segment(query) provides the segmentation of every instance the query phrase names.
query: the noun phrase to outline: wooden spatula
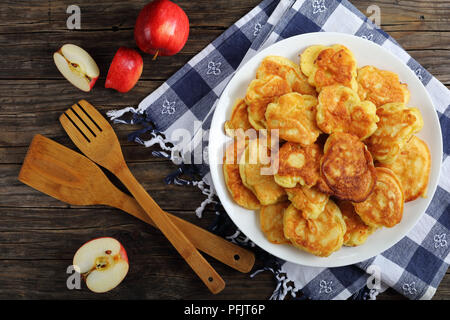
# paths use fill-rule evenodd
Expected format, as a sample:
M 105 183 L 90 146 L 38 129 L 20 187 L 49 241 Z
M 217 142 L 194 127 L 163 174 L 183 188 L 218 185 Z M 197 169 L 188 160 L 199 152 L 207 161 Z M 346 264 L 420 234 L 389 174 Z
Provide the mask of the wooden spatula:
M 136 200 L 178 252 L 191 267 L 212 293 L 219 293 L 225 286 L 225 282 L 177 226 L 173 223 L 169 217 L 156 203 L 131 173 L 124 159 L 118 139 L 113 129 L 107 120 L 90 104 L 86 100 L 81 100 L 63 113 L 59 118 L 61 125 L 74 143 L 88 158 L 112 172 L 125 186 L 129 190 Z
M 84 156 L 56 142 L 41 135 L 36 135 L 30 145 L 19 175 L 19 180 L 27 185 L 61 201 L 74 205 L 105 205 L 118 208 L 155 227 L 153 222 L 134 199 L 116 188 L 97 165 Z M 254 264 L 255 258 L 253 253 L 199 227 L 173 215 L 166 213 L 179 228 L 197 248 L 227 265 L 241 272 L 249 272 Z

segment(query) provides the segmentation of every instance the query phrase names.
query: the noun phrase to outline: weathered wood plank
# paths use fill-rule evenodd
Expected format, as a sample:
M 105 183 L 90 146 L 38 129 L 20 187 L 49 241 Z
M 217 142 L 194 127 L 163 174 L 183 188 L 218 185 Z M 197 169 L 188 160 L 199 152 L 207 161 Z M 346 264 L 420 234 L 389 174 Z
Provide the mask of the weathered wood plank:
M 381 25 L 384 29 L 389 26 L 397 26 L 401 28 L 400 30 L 445 30 L 449 31 L 449 20 L 448 11 L 450 7 L 450 3 L 446 0 L 431 1 L 409 0 L 379 0 L 375 1 L 365 0 L 360 0 L 356 1 L 351 1 L 360 11 L 369 16 L 372 14 L 367 9 L 372 5 L 376 5 L 380 8 L 381 18 Z
M 10 79 L 25 78 L 61 79 L 52 61 L 52 53 L 63 43 L 71 42 L 81 45 L 93 55 L 102 71 L 99 85 L 104 81 L 110 61 L 119 44 L 134 47 L 133 30 L 134 20 L 139 8 L 147 1 L 121 3 L 117 1 L 109 1 L 82 5 L 83 29 L 78 31 L 70 31 L 65 28 L 67 2 L 61 1 L 52 1 L 50 6 L 44 2 L 38 2 L 27 8 L 25 3 L 9 1 L 7 6 L 2 7 L 1 15 L 8 21 L 13 20 L 8 25 L 7 32 L 2 32 L 3 25 L 0 24 L 0 41 L 5 44 L 0 48 L 0 53 L 3 58 L 0 62 L 0 78 Z M 399 2 L 388 0 L 375 3 L 380 7 L 382 26 L 408 50 L 427 49 L 448 49 L 449 42 L 449 19 L 445 9 L 449 9 L 449 1 L 434 1 L 432 5 L 419 1 L 405 1 Z M 224 29 L 259 2 L 257 1 L 246 2 L 234 1 L 229 4 L 225 2 L 215 2 L 212 7 L 208 1 L 193 2 L 180 0 L 179 4 L 186 9 L 191 19 L 192 28 L 188 42 L 182 52 L 174 57 L 162 57 L 156 62 L 152 62 L 150 55 L 144 55 L 145 65 L 142 79 L 165 79 L 177 70 L 208 43 L 222 33 Z M 358 1 L 354 4 L 363 12 L 374 3 L 370 1 Z M 99 11 L 103 13 L 102 20 L 98 18 Z M 426 26 L 428 20 L 435 26 Z M 22 21 L 24 16 L 28 19 L 26 24 Z M 43 28 L 45 23 L 52 27 Z M 15 31 L 14 26 L 21 29 Z M 436 26 L 436 22 L 443 25 Z M 115 19 L 121 22 L 114 23 Z
M 63 143 L 68 141 L 65 133 L 59 124 L 58 118 L 66 108 L 80 99 L 85 98 L 101 110 L 105 114 L 108 110 L 117 109 L 128 106 L 134 106 L 159 84 L 153 85 L 149 82 L 139 82 L 136 89 L 136 93 L 133 91 L 126 95 L 112 94 L 111 103 L 114 103 L 116 97 L 119 104 L 115 105 L 104 106 L 103 103 L 108 103 L 108 95 L 105 88 L 98 88 L 91 94 L 81 94 L 66 81 L 49 81 L 49 92 L 41 87 L 28 91 L 28 95 L 20 95 L 28 90 L 31 86 L 23 84 L 28 81 L 20 80 L 18 88 L 18 93 L 10 100 L 6 98 L 6 103 L 0 107 L 0 122 L 2 126 L 2 133 L 0 137 L 0 147 L 9 147 L 13 146 L 22 147 L 28 146 L 35 134 L 39 133 Z M 446 52 L 439 50 L 432 51 L 418 51 L 412 52 L 414 58 L 421 62 L 425 68 L 435 75 L 439 74 L 438 79 L 450 85 L 450 73 L 442 73 L 443 70 L 450 70 L 450 60 L 440 63 L 438 61 L 444 61 Z M 141 127 L 117 124 L 113 125 L 122 144 L 127 145 L 134 144 L 127 141 L 127 135 Z M 63 88 L 67 86 L 67 93 L 50 95 L 50 91 L 56 88 Z M 13 80 L 11 84 L 3 86 L 5 92 L 15 92 Z M 38 100 L 42 96 L 43 104 Z
M 449 86 L 450 82 L 450 58 L 448 55 L 450 52 L 449 50 L 415 50 L 409 52 L 413 58 L 417 61 L 434 76 L 440 81 Z
M 0 25 L 0 33 L 6 32 L 37 31 L 67 30 L 66 21 L 69 16 L 66 12 L 67 8 L 71 3 L 59 0 L 52 0 L 50 5 L 44 1 L 34 2 L 30 4 L 18 1 L 5 1 L 0 16 L 5 18 Z M 141 8 L 150 1 L 146 0 L 134 1 L 126 1 L 109 0 L 98 2 L 77 2 L 81 10 L 81 24 L 82 30 L 100 29 L 104 30 L 133 29 L 136 19 Z M 224 28 L 229 26 L 256 6 L 261 0 L 241 1 L 237 0 L 212 2 L 207 0 L 195 1 L 183 0 L 185 1 L 175 1 L 188 15 L 191 27 L 205 27 Z
M 38 80 L 34 81 L 26 80 L 0 80 L 0 92 L 9 93 L 0 96 L 0 114 L 7 115 L 40 113 L 44 114 L 53 111 L 59 111 L 61 112 L 81 99 L 86 99 L 97 107 L 101 108 L 105 111 L 112 109 L 118 109 L 129 106 L 137 106 L 142 99 L 152 92 L 162 84 L 164 80 L 154 81 L 147 81 L 141 79 L 131 91 L 127 93 L 120 93 L 113 90 L 104 88 L 104 83 L 98 83 L 90 93 L 83 92 L 74 87 L 65 79 L 61 78 L 56 80 Z
M 61 112 L 76 102 L 81 99 L 85 99 L 105 112 L 111 109 L 118 109 L 130 106 L 136 107 L 142 99 L 159 87 L 165 80 L 149 81 L 141 79 L 131 91 L 127 93 L 119 93 L 111 89 L 105 89 L 100 81 L 90 93 L 85 93 L 77 89 L 64 79 L 60 78 L 55 80 L 38 80 L 34 81 L 24 80 L 0 80 L 0 92 L 9 93 L 0 96 L 0 115 L 9 116 L 27 113 L 31 114 L 46 113 L 57 111 Z M 435 76 L 435 77 L 446 85 L 450 85 L 450 63 L 449 50 L 414 50 L 409 53 Z
M 201 192 L 196 186 L 187 186 L 167 185 L 163 179 L 177 168 L 168 161 L 160 162 L 130 163 L 130 169 L 137 179 L 155 200 L 163 209 L 168 211 L 175 210 L 185 210 L 193 212 L 206 197 Z M 21 165 L 0 165 L 0 195 L 0 207 L 18 207 L 49 208 L 53 207 L 58 208 L 66 208 L 70 207 L 68 204 L 61 202 L 31 188 L 17 180 Z M 110 176 L 111 181 L 117 184 L 123 190 L 125 190 L 115 178 Z
M 90 93 L 86 93 L 76 88 L 63 78 L 59 78 L 55 80 L 37 80 L 33 81 L 27 80 L 0 80 L 0 92 L 9 93 L 0 96 L 0 114 L 8 114 L 12 115 L 17 114 L 56 111 L 62 111 L 69 107 L 81 99 L 86 99 L 97 107 L 107 106 L 102 110 L 117 109 L 129 106 L 137 106 L 140 101 L 157 88 L 165 81 L 161 80 L 146 81 L 141 79 L 131 91 L 127 93 L 120 93 L 113 90 L 104 88 L 104 82 L 97 83 Z
M 450 32 L 435 31 L 429 32 L 405 31 L 388 31 L 389 34 L 407 51 L 415 50 L 413 51 L 422 50 L 424 51 L 429 50 L 450 50 Z
M 63 79 L 53 62 L 53 54 L 63 43 L 72 43 L 82 46 L 93 56 L 99 66 L 101 73 L 95 88 L 103 87 L 109 66 L 115 52 L 121 45 L 135 47 L 132 31 L 107 32 L 101 31 L 94 31 L 89 33 L 79 32 L 40 33 L 24 36 L 19 42 L 16 34 L 0 35 L 0 42 L 5 44 L 0 47 L 0 54 L 2 58 L 0 62 L 0 79 Z M 209 43 L 221 34 L 224 30 L 196 29 L 191 32 L 190 37 L 186 45 L 180 53 L 171 57 L 159 57 L 156 61 L 152 61 L 152 56 L 143 53 L 144 65 L 142 80 L 165 80 L 185 64 Z M 389 33 L 407 50 L 421 51 L 438 50 L 442 51 L 441 55 L 436 58 L 438 62 L 444 63 L 449 60 L 450 38 L 450 32 L 429 32 L 393 31 Z M 446 70 L 445 66 L 441 69 Z
M 432 298 L 435 300 L 450 300 L 450 271 L 448 270 L 445 277 L 442 280 L 442 281 L 437 289 L 435 296 Z
M 400 26 L 404 30 L 449 30 L 449 18 L 446 12 L 450 5 L 448 1 L 440 0 L 431 2 L 418 0 L 408 1 L 380 0 L 375 2 L 366 0 L 351 1 L 359 10 L 368 15 L 367 8 L 371 5 L 378 5 L 381 10 L 381 24 L 387 26 Z M 67 1 L 53 0 L 49 3 L 44 1 L 28 3 L 11 1 L 4 1 L 0 15 L 2 19 L 0 23 L 0 33 L 66 30 L 66 21 L 69 15 L 66 11 L 68 5 Z M 108 30 L 133 29 L 136 18 L 140 9 L 149 1 L 145 0 L 129 2 L 107 0 L 100 3 L 95 2 L 87 3 L 78 2 L 82 15 L 81 25 L 83 30 L 101 29 Z M 186 12 L 190 20 L 191 27 L 203 27 L 226 28 L 258 4 L 261 0 L 241 1 L 237 0 L 223 1 L 215 1 L 211 6 L 211 1 L 206 0 L 196 1 L 182 0 L 184 1 L 176 1 Z M 98 13 L 102 14 L 100 19 Z
M 167 252 L 168 248 L 172 251 L 172 246 L 158 230 L 148 225 L 120 210 L 102 206 L 96 206 L 95 209 L 79 207 L 67 208 L 1 208 L 0 223 L 0 249 L 2 253 L 0 260 L 19 259 L 34 259 L 38 260 L 55 259 L 71 259 L 78 246 L 88 240 L 93 236 L 107 236 L 120 237 L 124 234 L 129 234 L 134 240 L 123 238 L 124 244 L 132 252 L 139 252 L 141 242 L 152 242 L 151 254 L 156 256 L 175 255 L 177 251 Z M 201 220 L 191 211 L 176 211 L 174 214 L 207 230 L 215 215 L 213 211 L 206 211 Z M 59 245 L 62 237 L 67 245 L 64 249 Z M 41 250 L 44 243 L 46 247 L 45 251 Z
M 66 286 L 67 276 L 66 271 L 72 260 L 0 260 L 0 279 L 2 279 L 2 290 L 0 290 L 0 299 L 187 299 L 237 299 L 237 293 L 241 299 L 245 291 L 245 299 L 267 299 L 272 294 L 275 282 L 270 272 L 262 273 L 250 280 L 249 275 L 237 272 L 215 261 L 210 260 L 212 265 L 227 283 L 226 288 L 217 295 L 211 295 L 207 289 L 189 268 L 180 258 L 171 255 L 156 256 L 131 252 L 129 257 L 131 264 L 129 273 L 123 282 L 118 287 L 111 291 L 100 295 L 90 292 L 83 283 L 81 290 L 68 290 Z M 152 242 L 142 243 L 152 250 Z M 139 247 L 138 252 L 144 252 L 146 247 Z M 71 250 L 76 250 L 79 243 Z
M 53 52 L 66 43 L 71 43 L 81 46 L 90 53 L 99 66 L 101 75 L 99 84 L 103 86 L 110 64 L 115 53 L 120 46 L 136 47 L 133 36 L 133 30 L 121 30 L 116 32 L 99 30 L 90 32 L 74 31 L 65 31 L 48 33 L 44 32 L 20 35 L 16 33 L 0 34 L 0 54 L 2 58 L 0 62 L 0 79 L 31 79 L 35 78 L 52 79 L 61 79 L 60 74 L 53 62 Z M 143 79 L 165 79 L 188 62 L 193 55 L 201 50 L 223 32 L 223 30 L 197 29 L 192 29 L 189 39 L 182 51 L 174 57 L 158 57 L 157 61 L 152 61 L 152 55 L 141 53 L 144 61 Z
M 141 162 L 145 162 L 150 167 L 152 162 L 167 162 L 167 160 L 162 158 L 152 156 L 152 151 L 160 150 L 158 146 L 156 145 L 152 147 L 146 148 L 137 144 L 133 142 L 129 144 L 122 143 L 122 149 L 124 156 L 127 160 L 127 163 Z M 0 164 L 22 164 L 29 146 L 14 146 L 12 147 L 0 147 Z M 77 151 L 76 147 L 71 142 L 67 142 L 66 146 L 76 151 Z
M 210 296 L 171 246 L 159 231 L 118 210 L 106 208 L 97 208 L 93 210 L 78 208 L 68 209 L 0 208 L 0 250 L 2 254 L 0 259 L 2 286 L 0 298 L 27 298 L 99 298 L 85 289 L 81 291 L 70 291 L 65 287 L 66 269 L 70 264 L 74 253 L 84 242 L 99 236 L 114 236 L 126 247 L 131 266 L 126 280 L 115 290 L 100 297 L 105 298 L 123 297 L 128 299 L 157 298 L 179 299 L 184 297 L 221 299 L 232 298 L 241 290 L 245 290 L 247 299 L 267 298 L 273 292 L 274 282 L 270 273 L 262 274 L 249 281 L 249 275 L 240 273 L 212 259 L 208 258 L 227 283 L 227 288 L 217 296 Z M 203 219 L 199 219 L 191 212 L 183 211 L 175 214 L 206 229 L 214 216 L 214 212 L 207 212 Z M 45 281 L 39 281 L 42 277 L 41 270 L 48 270 Z
M 2 126 L 2 133 L 0 136 L 0 146 L 28 146 L 35 134 L 42 134 L 61 143 L 67 142 L 69 141 L 66 134 L 60 125 L 58 118 L 65 110 L 71 106 L 71 105 L 62 105 L 58 111 L 52 111 L 32 113 L 21 112 L 13 114 L 4 114 L 0 115 L 0 122 L 3 121 Z M 139 126 L 135 126 L 115 124 L 113 126 L 122 145 L 123 144 L 130 144 L 127 139 L 128 134 L 140 128 Z M 93 104 L 105 114 L 106 110 L 100 106 Z M 79 98 L 71 100 L 75 103 Z

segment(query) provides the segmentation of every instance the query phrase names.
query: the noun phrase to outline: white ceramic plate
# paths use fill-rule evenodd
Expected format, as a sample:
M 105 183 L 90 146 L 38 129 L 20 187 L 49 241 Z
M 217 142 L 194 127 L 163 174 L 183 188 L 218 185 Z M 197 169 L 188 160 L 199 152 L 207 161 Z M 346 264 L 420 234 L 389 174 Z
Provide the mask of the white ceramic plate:
M 318 32 L 295 36 L 278 42 L 259 52 L 237 71 L 225 89 L 216 107 L 211 126 L 209 140 L 209 158 L 213 182 L 219 198 L 228 214 L 239 229 L 258 246 L 277 257 L 295 263 L 308 266 L 333 267 L 342 266 L 357 263 L 370 258 L 388 249 L 404 237 L 419 220 L 431 201 L 437 186 L 442 156 L 442 139 L 439 121 L 431 100 L 425 88 L 409 67 L 392 54 L 377 44 L 355 36 L 339 33 Z M 222 169 L 222 162 L 224 146 L 231 141 L 225 134 L 223 128 L 224 122 L 230 118 L 232 107 L 235 99 L 244 97 L 249 83 L 255 78 L 256 70 L 263 58 L 269 55 L 278 55 L 286 57 L 298 63 L 300 53 L 309 46 L 318 44 L 326 45 L 343 44 L 354 53 L 359 67 L 367 65 L 373 65 L 381 69 L 389 70 L 397 73 L 401 81 L 407 83 L 411 94 L 409 106 L 417 106 L 423 115 L 424 127 L 418 135 L 422 139 L 427 142 L 431 152 L 432 161 L 427 198 L 421 198 L 405 204 L 403 218 L 399 224 L 392 228 L 382 228 L 371 235 L 363 245 L 356 247 L 343 247 L 338 251 L 326 258 L 318 257 L 295 248 L 290 245 L 278 245 L 270 243 L 265 237 L 260 228 L 258 212 L 245 209 L 234 203 L 225 185 Z

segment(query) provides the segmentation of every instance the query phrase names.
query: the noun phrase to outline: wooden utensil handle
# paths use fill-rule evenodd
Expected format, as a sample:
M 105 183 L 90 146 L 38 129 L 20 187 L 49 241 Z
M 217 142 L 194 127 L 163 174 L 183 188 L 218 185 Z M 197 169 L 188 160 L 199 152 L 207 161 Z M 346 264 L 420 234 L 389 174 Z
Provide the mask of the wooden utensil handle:
M 195 247 L 220 261 L 225 264 L 241 272 L 246 273 L 252 269 L 255 261 L 255 257 L 253 253 L 214 234 L 204 229 L 166 212 L 172 221 L 184 234 L 192 243 Z M 124 211 L 145 222 L 155 227 L 154 223 L 151 219 L 140 206 L 135 199 L 129 196 L 124 193 L 120 193 L 120 197 L 114 197 L 114 201 L 109 204 Z
M 225 282 L 182 232 L 175 225 L 165 213 L 149 195 L 132 174 L 126 164 L 114 173 L 129 190 L 139 204 L 150 217 L 155 224 L 166 237 L 204 283 L 208 287 L 211 292 L 215 294 L 223 290 L 225 286 Z

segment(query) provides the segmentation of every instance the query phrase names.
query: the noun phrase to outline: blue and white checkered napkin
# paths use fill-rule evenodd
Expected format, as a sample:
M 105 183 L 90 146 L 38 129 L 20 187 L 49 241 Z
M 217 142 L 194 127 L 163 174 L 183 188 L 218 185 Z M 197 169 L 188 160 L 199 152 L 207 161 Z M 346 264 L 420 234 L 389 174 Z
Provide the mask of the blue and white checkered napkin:
M 180 129 L 189 131 L 193 138 L 184 144 L 194 152 L 199 146 L 207 144 L 205 139 L 218 98 L 237 68 L 260 49 L 285 38 L 309 32 L 330 31 L 353 34 L 370 40 L 386 48 L 407 64 L 416 74 L 430 94 L 439 117 L 443 133 L 444 149 L 443 165 L 438 187 L 430 206 L 414 229 L 396 245 L 376 257 L 355 265 L 335 268 L 314 268 L 301 266 L 279 260 L 266 255 L 266 261 L 276 261 L 266 268 L 274 273 L 278 282 L 272 298 L 283 299 L 287 293 L 312 299 L 373 298 L 379 292 L 391 287 L 410 299 L 430 299 L 434 294 L 449 265 L 450 235 L 450 150 L 449 130 L 450 126 L 450 91 L 406 53 L 389 35 L 375 26 L 360 12 L 346 0 L 265 0 L 233 25 L 192 59 L 160 87 L 143 100 L 138 107 L 111 111 L 109 117 L 119 123 L 141 123 L 145 127 L 130 138 L 147 146 L 159 144 L 163 151 L 156 154 L 175 159 L 169 143 L 178 143 L 175 138 Z M 214 202 L 208 165 L 190 165 L 183 163 L 175 174 L 168 178 L 168 182 L 183 184 L 197 184 L 208 197 L 197 213 L 208 203 Z M 188 182 L 178 177 L 182 173 L 198 174 L 202 179 L 196 182 Z M 381 289 L 368 289 L 367 285 L 377 273 L 381 279 Z M 248 241 L 235 229 L 229 239 L 240 243 Z M 153 138 L 146 141 L 139 137 L 146 132 L 150 132 Z M 226 217 L 221 217 L 216 230 L 222 229 Z M 134 115 L 131 120 L 123 120 L 123 115 L 129 112 Z

